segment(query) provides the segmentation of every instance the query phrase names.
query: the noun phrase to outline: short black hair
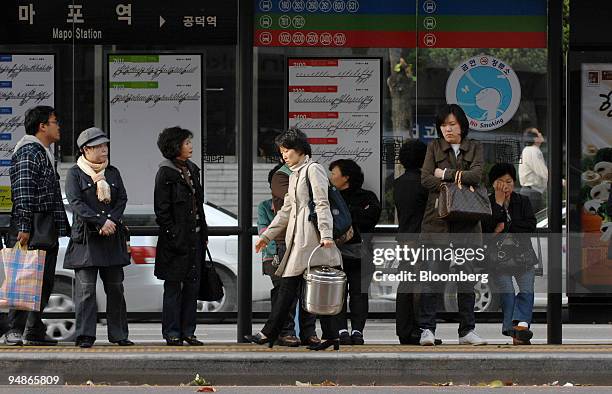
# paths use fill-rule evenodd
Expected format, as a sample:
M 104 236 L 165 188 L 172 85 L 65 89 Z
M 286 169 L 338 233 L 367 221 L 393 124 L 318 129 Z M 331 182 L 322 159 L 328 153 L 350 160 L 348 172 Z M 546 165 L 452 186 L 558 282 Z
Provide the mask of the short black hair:
M 275 167 L 270 170 L 268 174 L 268 182 L 271 188 L 272 178 L 274 175 L 284 164 L 285 163 L 281 162 L 277 164 L 276 163 Z
M 25 114 L 24 123 L 26 134 L 30 135 L 34 135 L 38 132 L 39 126 L 42 122 L 44 124 L 48 123 L 50 116 L 55 115 L 58 119 L 58 115 L 53 107 L 47 106 L 37 106 L 27 110 Z
M 514 182 L 516 182 L 516 170 L 513 164 L 507 163 L 497 163 L 492 166 L 489 172 L 488 176 L 490 185 L 493 185 L 494 182 L 501 177 L 506 175 L 510 175 Z
M 282 133 L 275 138 L 275 142 L 278 148 L 293 149 L 302 154 L 311 156 L 312 152 L 311 147 L 308 141 L 305 133 L 300 130 L 296 128 L 291 128 L 286 131 Z
M 462 140 L 468 135 L 469 131 L 469 122 L 463 110 L 459 105 L 455 104 L 446 104 L 438 111 L 436 121 L 436 127 L 439 138 L 443 138 L 443 134 L 441 130 L 441 126 L 449 115 L 454 115 L 459 123 L 461 130 L 461 136 Z
M 157 146 L 165 159 L 174 160 L 179 156 L 181 147 L 184 141 L 189 138 L 193 138 L 193 133 L 190 131 L 177 126 L 174 127 L 166 128 L 158 135 Z
M 534 127 L 530 127 L 526 129 L 525 130 L 523 134 L 523 141 L 526 146 L 531 146 L 534 144 L 535 140 L 538 136 L 538 129 Z
M 339 168 L 342 175 L 348 177 L 349 187 L 351 189 L 356 189 L 361 188 L 364 182 L 364 175 L 362 170 L 360 166 L 354 161 L 350 159 L 340 159 L 332 162 L 329 166 L 330 171 L 337 167 Z
M 417 139 L 412 139 L 405 142 L 400 149 L 399 154 L 399 160 L 402 165 L 406 170 L 411 169 L 418 169 L 422 168 L 427 148 L 426 144 Z

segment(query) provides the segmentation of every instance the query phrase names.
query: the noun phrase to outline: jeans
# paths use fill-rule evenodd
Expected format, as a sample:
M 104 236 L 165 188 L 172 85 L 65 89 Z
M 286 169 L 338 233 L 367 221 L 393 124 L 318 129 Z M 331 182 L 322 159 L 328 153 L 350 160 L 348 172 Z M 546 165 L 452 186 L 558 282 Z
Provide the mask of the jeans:
M 199 286 L 200 282 L 199 277 L 191 280 L 177 281 L 165 280 L 164 285 L 162 319 L 162 334 L 165 339 L 170 337 L 175 338 L 186 338 L 194 335 L 196 329 L 197 317 L 197 299 L 199 292 Z M 203 242 L 198 238 L 195 257 L 196 269 L 200 273 L 204 250 Z
M 369 305 L 368 304 L 368 289 L 362 290 L 362 280 L 361 276 L 362 270 L 360 259 L 354 259 L 343 257 L 343 265 L 344 271 L 347 277 L 347 285 L 348 289 L 345 292 L 345 298 L 343 307 L 341 312 L 338 316 L 338 330 L 348 329 L 346 314 L 347 314 L 347 295 L 348 297 L 348 304 L 350 311 L 351 329 L 363 332 L 368 314 Z
M 530 269 L 522 273 L 513 275 L 499 274 L 494 274 L 494 283 L 496 290 L 499 294 L 503 316 L 502 334 L 508 336 L 512 336 L 514 324 L 523 321 L 531 324 L 534 301 L 534 281 L 535 273 L 534 269 Z M 520 291 L 516 295 L 513 282 L 514 277 Z
M 47 305 L 54 285 L 56 263 L 57 263 L 58 246 L 46 251 L 45 263 L 43 275 L 43 281 L 41 297 L 41 306 L 40 311 L 32 311 L 10 310 L 8 315 L 10 331 L 21 333 L 27 339 L 39 339 L 44 337 L 46 333 L 46 327 L 42 320 L 42 312 Z
M 271 312 L 267 321 L 261 331 L 265 335 L 272 338 L 277 337 L 281 332 L 283 326 L 292 307 L 295 307 L 294 303 L 296 298 L 300 296 L 303 283 L 303 279 L 300 274 L 299 276 L 281 278 L 276 302 L 273 304 Z M 320 320 L 323 333 L 322 339 L 334 339 L 338 337 L 338 331 L 334 321 L 335 316 L 321 316 Z M 315 317 L 300 307 L 300 317 L 305 319 L 311 317 Z M 309 333 L 301 334 L 302 338 L 307 338 Z
M 419 321 L 419 325 L 421 329 L 428 329 L 435 333 L 436 325 L 436 315 L 438 307 L 442 300 L 445 283 L 440 281 L 434 281 L 430 282 L 421 282 L 421 288 L 422 292 L 420 296 Z M 457 303 L 459 315 L 459 324 L 458 333 L 459 337 L 463 337 L 471 331 L 475 329 L 475 318 L 474 309 L 475 303 L 474 282 L 460 281 L 457 284 Z M 448 263 L 431 261 L 427 266 L 429 271 L 440 274 L 449 272 L 458 273 L 463 269 L 468 269 L 467 263 L 462 266 L 456 266 L 449 270 Z
M 123 282 L 124 276 L 123 267 L 115 266 L 111 267 L 96 267 L 75 269 L 76 283 L 75 293 L 76 325 L 76 331 L 77 339 L 81 337 L 96 337 L 97 312 L 96 287 L 98 272 L 103 283 L 107 299 L 106 315 L 108 323 L 108 338 L 110 342 L 117 342 L 128 338 L 128 324 Z

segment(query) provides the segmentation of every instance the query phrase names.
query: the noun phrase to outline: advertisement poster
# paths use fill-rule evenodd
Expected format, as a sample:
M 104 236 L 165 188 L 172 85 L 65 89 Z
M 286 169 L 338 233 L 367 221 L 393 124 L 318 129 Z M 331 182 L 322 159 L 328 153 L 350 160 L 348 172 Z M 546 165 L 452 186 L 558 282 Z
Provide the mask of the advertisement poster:
M 166 55 L 146 54 L 114 54 L 108 56 L 108 94 L 110 145 L 110 155 L 112 163 L 120 169 L 127 192 L 130 204 L 139 205 L 153 204 L 154 179 L 159 165 L 163 158 L 157 146 L 157 137 L 164 128 L 178 126 L 190 130 L 194 135 L 192 161 L 199 165 L 201 153 L 202 108 L 203 104 L 202 89 L 202 54 L 170 54 Z
M 365 176 L 364 189 L 373 190 L 380 199 L 381 169 L 381 59 L 370 58 L 366 59 L 303 59 L 293 58 L 288 60 L 289 77 L 288 96 L 289 127 L 296 127 L 306 133 L 312 146 L 314 160 L 326 167 L 332 162 L 339 159 L 353 159 L 362 169 Z
M 612 237 L 612 218 L 607 207 L 611 190 L 612 174 L 612 63 L 587 63 L 582 65 L 581 77 L 582 89 L 581 106 L 582 118 L 582 136 L 581 159 L 582 165 L 580 203 L 582 207 L 580 219 L 583 234 L 582 253 L 582 283 L 586 285 L 612 284 L 612 261 L 608 255 L 608 246 Z
M 9 172 L 13 150 L 19 140 L 25 135 L 24 120 L 26 111 L 34 106 L 44 105 L 54 107 L 55 95 L 55 75 L 54 54 L 0 54 L 0 212 L 10 212 L 12 207 Z

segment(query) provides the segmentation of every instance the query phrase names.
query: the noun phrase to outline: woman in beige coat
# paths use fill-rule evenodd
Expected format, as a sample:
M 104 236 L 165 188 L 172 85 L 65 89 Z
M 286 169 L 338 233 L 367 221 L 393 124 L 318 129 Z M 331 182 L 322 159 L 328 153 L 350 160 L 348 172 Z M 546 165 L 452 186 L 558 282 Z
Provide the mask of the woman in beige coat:
M 303 280 L 302 276 L 307 267 L 308 260 L 315 248 L 322 246 L 314 255 L 311 261 L 311 266 L 329 265 L 334 266 L 341 266 L 341 256 L 332 238 L 333 228 L 333 221 L 328 198 L 328 178 L 325 168 L 310 159 L 311 148 L 304 133 L 296 129 L 291 129 L 277 137 L 276 142 L 286 163 L 292 171 L 289 181 L 289 188 L 282 208 L 255 245 L 257 253 L 279 234 L 285 230 L 286 251 L 275 274 L 282 278 L 276 301 L 272 308 L 268 321 L 258 334 L 244 336 L 248 341 L 259 344 L 267 343 L 272 347 L 287 317 L 294 299 L 300 295 Z M 333 324 L 333 316 L 322 316 L 321 321 L 324 342 L 308 347 L 313 350 L 320 350 L 333 345 L 337 348 L 338 341 L 337 337 L 338 333 Z M 308 203 L 310 199 L 306 179 L 307 175 L 310 180 L 317 217 L 318 227 L 308 220 L 309 212 Z M 308 313 L 302 309 L 301 313 Z

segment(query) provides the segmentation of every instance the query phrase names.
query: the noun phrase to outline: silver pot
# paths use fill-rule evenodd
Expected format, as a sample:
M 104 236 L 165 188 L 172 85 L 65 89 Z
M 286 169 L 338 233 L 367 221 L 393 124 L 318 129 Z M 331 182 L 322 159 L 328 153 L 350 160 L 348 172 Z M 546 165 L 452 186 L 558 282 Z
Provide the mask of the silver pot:
M 302 305 L 303 309 L 312 314 L 319 315 L 335 315 L 341 312 L 344 301 L 346 282 L 346 275 L 343 271 L 327 266 L 319 266 L 310 268 L 310 263 L 314 254 L 321 246 L 314 249 L 309 258 L 307 269 L 303 275 L 305 283 L 304 289 L 302 295 Z

